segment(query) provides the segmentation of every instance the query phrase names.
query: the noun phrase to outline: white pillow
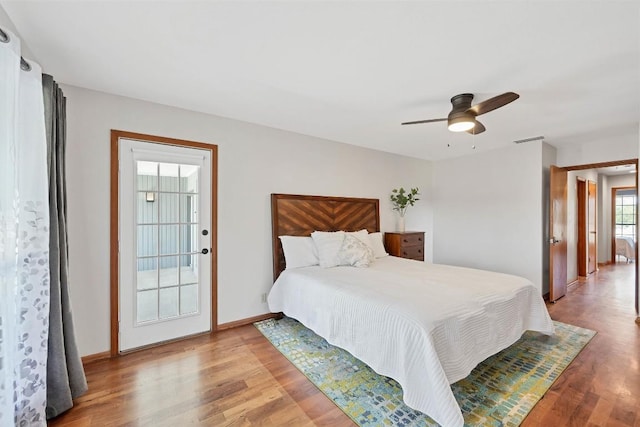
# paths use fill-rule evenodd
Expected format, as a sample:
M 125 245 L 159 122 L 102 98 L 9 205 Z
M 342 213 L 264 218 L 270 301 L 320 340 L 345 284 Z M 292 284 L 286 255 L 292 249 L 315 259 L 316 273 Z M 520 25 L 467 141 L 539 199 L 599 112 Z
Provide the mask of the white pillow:
M 319 261 L 319 265 L 324 268 L 334 267 L 339 265 L 338 253 L 342 245 L 345 235 L 345 231 L 327 232 L 314 231 L 311 236 L 317 250 Z
M 339 265 L 345 265 L 357 267 L 368 267 L 374 259 L 373 250 L 366 244 L 352 234 L 348 232 L 344 238 L 344 239 L 338 254 Z
M 387 253 L 383 243 L 383 236 L 381 232 L 374 233 L 370 233 L 368 236 L 374 253 L 375 258 L 381 258 L 389 255 Z
M 366 244 L 367 246 L 373 250 L 369 236 L 369 233 L 367 229 L 363 229 L 355 232 L 348 232 L 345 234 L 350 235 L 351 235 L 357 238 L 362 242 Z
M 284 235 L 279 237 L 282 244 L 284 254 L 286 263 L 286 269 L 305 267 L 319 264 L 319 260 L 316 248 L 311 237 L 297 236 L 290 236 Z

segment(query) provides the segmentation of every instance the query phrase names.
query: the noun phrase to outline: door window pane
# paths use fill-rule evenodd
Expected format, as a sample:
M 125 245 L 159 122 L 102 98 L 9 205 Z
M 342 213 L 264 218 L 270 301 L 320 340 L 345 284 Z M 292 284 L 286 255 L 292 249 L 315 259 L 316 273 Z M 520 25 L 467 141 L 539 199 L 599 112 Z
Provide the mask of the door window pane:
M 198 286 L 194 284 L 195 285 L 180 286 L 180 314 L 185 314 L 194 313 L 198 311 Z
M 148 321 L 157 320 L 158 316 L 158 291 L 156 290 L 137 291 L 137 323 Z
M 137 257 L 144 257 L 157 255 L 158 251 L 158 225 L 137 225 Z
M 140 290 L 150 289 L 154 289 L 158 287 L 158 277 L 157 258 L 153 257 L 151 258 L 142 258 L 138 259 L 137 272 L 137 289 Z
M 160 274 L 159 283 L 160 287 L 178 286 L 178 256 L 170 256 L 168 257 L 160 257 Z
M 181 267 L 180 272 L 180 283 L 181 285 L 198 283 L 198 273 L 197 269 L 194 269 L 190 267 Z
M 159 315 L 160 320 L 165 318 L 174 317 L 178 315 L 178 287 L 173 287 L 171 288 L 161 289 L 160 292 Z
M 188 194 L 180 194 L 180 222 L 187 223 L 197 223 L 197 196 Z
M 160 241 L 159 254 L 163 255 L 178 254 L 178 235 L 179 229 L 178 225 L 160 225 L 159 228 Z
M 156 199 L 156 193 L 152 192 L 137 192 L 137 220 L 138 224 L 153 223 L 158 223 L 158 215 Z M 153 195 L 148 197 L 153 199 L 153 201 L 148 201 L 147 199 L 148 195 Z
M 159 168 L 159 187 L 160 191 L 167 192 L 179 192 L 178 178 L 179 180 L 179 165 L 170 163 L 160 163 Z
M 199 226 L 195 224 L 189 225 L 181 225 L 180 228 L 181 231 L 180 236 L 180 253 L 186 253 L 198 252 L 198 236 L 197 234 Z
M 168 193 L 159 193 L 158 199 L 159 209 L 159 223 L 178 223 L 178 194 Z
M 137 191 L 158 191 L 158 162 L 137 161 Z
M 180 191 L 186 193 L 196 193 L 198 190 L 198 173 L 199 167 L 194 165 L 180 165 Z

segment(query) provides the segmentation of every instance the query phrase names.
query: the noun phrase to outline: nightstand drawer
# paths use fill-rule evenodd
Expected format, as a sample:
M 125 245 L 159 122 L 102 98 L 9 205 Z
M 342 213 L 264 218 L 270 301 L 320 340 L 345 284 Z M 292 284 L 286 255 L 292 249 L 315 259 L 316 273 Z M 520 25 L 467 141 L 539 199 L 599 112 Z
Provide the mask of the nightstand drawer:
M 385 247 L 388 253 L 393 256 L 424 261 L 424 232 L 389 232 L 385 234 Z
M 424 260 L 423 246 L 408 246 L 403 248 L 402 247 L 400 256 L 404 258 L 411 259 L 420 260 Z
M 405 234 L 400 237 L 401 241 L 401 245 L 403 248 L 411 246 L 419 246 L 421 249 L 424 245 L 423 238 L 423 233 L 413 233 L 409 234 Z

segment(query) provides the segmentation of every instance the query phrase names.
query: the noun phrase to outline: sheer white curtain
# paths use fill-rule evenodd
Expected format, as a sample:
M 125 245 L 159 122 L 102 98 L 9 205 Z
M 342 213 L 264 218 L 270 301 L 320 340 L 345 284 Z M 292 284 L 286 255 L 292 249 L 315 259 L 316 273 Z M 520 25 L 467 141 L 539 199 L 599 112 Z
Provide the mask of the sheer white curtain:
M 0 28 L 0 330 L 0 425 L 33 426 L 45 425 L 47 348 L 49 303 L 49 233 L 48 182 L 41 71 L 37 64 L 28 61 L 29 71 L 21 68 L 20 40 L 8 31 Z

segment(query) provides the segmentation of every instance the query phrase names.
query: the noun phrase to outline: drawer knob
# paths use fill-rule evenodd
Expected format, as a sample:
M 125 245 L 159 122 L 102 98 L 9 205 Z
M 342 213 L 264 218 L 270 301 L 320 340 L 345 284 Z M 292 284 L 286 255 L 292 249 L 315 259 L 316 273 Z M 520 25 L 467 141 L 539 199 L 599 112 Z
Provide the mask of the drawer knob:
M 403 239 L 404 244 L 405 243 L 408 243 L 408 240 L 407 239 Z

